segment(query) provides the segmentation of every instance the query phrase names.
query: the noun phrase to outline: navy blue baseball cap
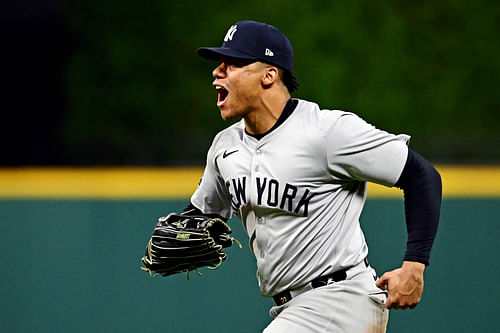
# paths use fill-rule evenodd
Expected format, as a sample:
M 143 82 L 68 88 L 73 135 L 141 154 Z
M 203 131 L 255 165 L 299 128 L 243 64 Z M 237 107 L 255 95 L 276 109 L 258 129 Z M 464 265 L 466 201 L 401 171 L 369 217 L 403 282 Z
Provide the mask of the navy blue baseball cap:
M 286 36 L 278 29 L 268 24 L 254 21 L 239 21 L 230 27 L 225 36 L 221 47 L 202 47 L 197 49 L 197 53 L 202 57 L 207 59 L 219 61 L 222 56 L 259 61 L 273 65 L 291 72 L 293 71 L 294 58 L 292 45 Z

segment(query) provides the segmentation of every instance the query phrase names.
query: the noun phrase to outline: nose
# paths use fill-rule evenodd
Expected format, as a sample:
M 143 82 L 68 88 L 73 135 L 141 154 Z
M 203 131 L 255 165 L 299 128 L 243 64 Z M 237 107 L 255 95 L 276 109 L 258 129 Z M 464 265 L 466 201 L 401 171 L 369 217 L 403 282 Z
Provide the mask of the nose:
M 212 74 L 214 78 L 220 78 L 224 76 L 225 74 L 225 66 L 224 62 L 222 62 L 213 70 Z

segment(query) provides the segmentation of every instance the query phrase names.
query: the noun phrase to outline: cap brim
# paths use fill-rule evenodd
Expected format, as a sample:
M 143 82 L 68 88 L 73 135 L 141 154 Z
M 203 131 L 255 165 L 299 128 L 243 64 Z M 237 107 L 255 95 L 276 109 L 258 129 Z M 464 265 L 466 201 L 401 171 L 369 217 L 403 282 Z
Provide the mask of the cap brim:
M 231 57 L 241 59 L 257 60 L 256 57 L 240 51 L 232 48 L 216 47 L 202 47 L 197 49 L 198 55 L 204 58 L 211 60 L 219 61 L 222 56 Z

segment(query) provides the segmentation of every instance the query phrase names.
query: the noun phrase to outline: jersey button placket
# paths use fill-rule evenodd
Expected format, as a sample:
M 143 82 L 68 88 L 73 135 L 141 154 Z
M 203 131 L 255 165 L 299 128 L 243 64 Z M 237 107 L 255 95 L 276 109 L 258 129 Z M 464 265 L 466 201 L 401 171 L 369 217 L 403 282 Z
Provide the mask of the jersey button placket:
M 253 168 L 254 172 L 260 172 L 261 168 L 259 162 L 260 162 L 259 157 L 261 156 L 262 152 L 263 151 L 259 148 L 258 147 L 255 151 L 254 158 L 253 160 L 254 164 Z
M 260 263 L 259 268 L 265 271 L 267 268 L 265 263 L 267 242 L 267 233 L 265 229 L 265 218 L 261 216 L 256 216 L 256 233 L 258 249 L 257 256 Z M 262 169 L 261 165 L 262 149 L 257 147 L 254 153 L 253 160 L 252 171 L 253 169 L 254 179 L 260 176 Z M 263 289 L 265 293 L 265 287 L 266 281 L 260 281 L 264 284 Z
M 265 258 L 265 254 L 266 234 L 264 227 L 265 222 L 265 218 L 260 216 L 259 215 L 256 219 L 257 224 L 256 228 L 257 228 L 258 241 L 259 247 L 259 256 L 261 259 Z

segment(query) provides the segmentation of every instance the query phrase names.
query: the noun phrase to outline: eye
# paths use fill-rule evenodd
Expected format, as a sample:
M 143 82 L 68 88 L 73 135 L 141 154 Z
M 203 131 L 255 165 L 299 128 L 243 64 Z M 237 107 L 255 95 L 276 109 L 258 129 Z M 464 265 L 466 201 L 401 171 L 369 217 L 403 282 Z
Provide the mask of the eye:
M 245 62 L 240 60 L 235 60 L 231 62 L 230 65 L 237 67 L 243 67 L 249 64 Z
M 221 60 L 229 66 L 237 67 L 239 68 L 244 67 L 254 62 L 254 60 L 245 59 L 229 58 L 223 58 L 225 59 Z

